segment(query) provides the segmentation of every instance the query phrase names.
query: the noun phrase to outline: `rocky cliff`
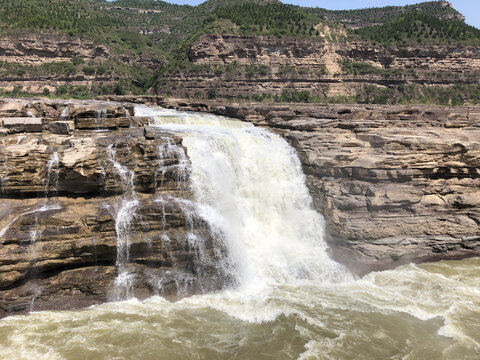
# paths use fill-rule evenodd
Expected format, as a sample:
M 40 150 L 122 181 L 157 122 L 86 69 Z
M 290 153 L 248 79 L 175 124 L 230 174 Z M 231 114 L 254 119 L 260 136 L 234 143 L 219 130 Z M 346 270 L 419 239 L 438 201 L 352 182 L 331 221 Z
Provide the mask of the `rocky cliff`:
M 140 56 L 131 51 L 121 50 L 121 55 L 106 46 L 89 39 L 57 33 L 38 32 L 40 33 L 15 32 L 0 37 L 0 90 L 10 92 L 17 88 L 24 92 L 31 93 L 43 93 L 45 88 L 50 92 L 58 91 L 60 86 L 69 86 L 74 93 L 76 88 L 88 93 L 92 92 L 93 87 L 107 87 L 120 81 L 133 78 L 131 66 L 140 67 L 147 73 L 158 69 L 165 61 L 160 57 L 145 53 Z M 76 95 L 80 95 L 78 89 Z M 108 93 L 114 93 L 110 89 Z
M 223 287 L 222 272 L 216 268 L 223 250 L 221 242 L 211 236 L 209 228 L 196 214 L 187 182 L 191 165 L 179 138 L 169 133 L 144 132 L 141 119 L 131 117 L 128 110 L 120 104 L 103 103 L 18 101 L 6 100 L 0 106 L 1 122 L 0 151 L 0 315 L 43 309 L 80 307 L 133 295 L 141 297 L 157 294 L 176 297 Z
M 189 48 L 188 56 L 190 61 L 197 64 L 209 64 L 216 65 L 236 62 L 244 65 L 259 64 L 268 65 L 275 69 L 284 66 L 305 67 L 312 71 L 327 66 L 330 75 L 341 72 L 340 68 L 335 68 L 341 60 L 346 60 L 371 63 L 379 68 L 411 68 L 435 71 L 444 71 L 461 73 L 468 69 L 475 70 L 480 70 L 480 61 L 478 57 L 480 50 L 476 47 L 447 45 L 443 46 L 428 45 L 408 46 L 401 47 L 395 46 L 387 47 L 364 42 L 344 44 L 337 44 L 325 41 L 314 41 L 310 39 L 287 38 L 281 39 L 270 37 L 254 37 L 207 35 L 202 37 Z
M 194 70 L 170 75 L 164 79 L 159 91 L 170 91 L 175 95 L 182 97 L 186 95 L 205 94 L 208 89 L 214 87 L 218 96 L 230 98 L 260 96 L 279 96 L 284 90 L 307 91 L 312 95 L 321 98 L 333 98 L 344 96 L 367 102 L 378 101 L 395 101 L 395 98 L 409 98 L 409 93 L 417 92 L 411 101 L 417 101 L 428 93 L 435 92 L 442 93 L 458 84 L 478 86 L 478 73 L 480 69 L 479 48 L 474 46 L 432 45 L 385 46 L 364 42 L 351 42 L 347 43 L 315 40 L 310 39 L 213 35 L 206 35 L 199 38 L 188 50 L 188 59 Z M 466 101 L 470 100 L 470 94 L 465 90 L 462 95 Z
M 226 106 L 215 102 L 185 103 L 163 101 L 164 106 L 180 109 L 211 112 L 244 120 L 270 129 L 286 137 L 299 153 L 316 208 L 326 217 L 332 256 L 360 273 L 387 268 L 405 263 L 476 256 L 480 255 L 480 195 L 478 191 L 480 184 L 480 111 L 479 107 L 465 108 L 408 107 L 300 105 L 232 104 Z

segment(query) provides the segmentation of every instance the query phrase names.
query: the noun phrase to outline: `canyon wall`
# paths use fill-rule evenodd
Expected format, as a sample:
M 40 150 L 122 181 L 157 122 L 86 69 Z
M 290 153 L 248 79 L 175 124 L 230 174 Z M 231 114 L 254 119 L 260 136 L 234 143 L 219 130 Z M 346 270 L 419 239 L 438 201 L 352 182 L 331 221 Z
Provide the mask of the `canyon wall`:
M 467 69 L 480 70 L 480 49 L 474 46 L 436 45 L 424 45 L 398 47 L 394 46 L 388 47 L 361 42 L 357 43 L 340 44 L 324 41 L 290 38 L 280 39 L 272 37 L 250 37 L 218 35 L 204 35 L 191 46 L 188 53 L 189 60 L 194 63 L 201 64 L 223 64 L 236 62 L 243 65 L 262 64 L 277 67 L 288 65 L 298 67 L 305 67 L 312 70 L 326 65 L 332 75 L 340 69 L 334 68 L 337 62 L 344 59 L 352 61 L 367 62 L 381 68 L 411 68 L 457 72 L 463 72 Z
M 138 55 L 133 52 L 118 54 L 106 46 L 84 38 L 52 33 L 31 33 L 22 32 L 1 36 L 0 41 L 0 89 L 6 91 L 12 91 L 17 88 L 30 93 L 41 93 L 46 89 L 53 93 L 62 85 L 67 85 L 71 87 L 85 87 L 89 88 L 93 85 L 111 85 L 126 77 L 121 67 L 136 65 L 150 71 L 156 70 L 164 63 L 164 59 L 147 54 Z M 103 66 L 104 70 L 95 72 L 95 67 Z
M 401 86 L 417 85 L 423 87 L 447 88 L 457 84 L 478 85 L 478 72 L 480 68 L 480 50 L 476 47 L 447 45 L 387 46 L 362 42 L 347 43 L 289 38 L 203 35 L 189 49 L 188 54 L 189 64 L 196 66 L 210 66 L 210 71 L 199 69 L 169 75 L 158 89 L 161 92 L 169 91 L 180 97 L 204 94 L 210 88 L 215 87 L 217 95 L 230 98 L 258 95 L 281 95 L 283 90 L 307 91 L 313 95 L 321 97 L 352 96 L 365 95 L 373 86 L 381 90 L 390 89 L 399 92 L 405 91 Z
M 479 86 L 480 56 L 478 47 L 449 45 L 387 46 L 363 42 L 338 42 L 295 38 L 255 37 L 224 35 L 203 35 L 186 50 L 186 58 L 176 71 L 171 65 L 149 91 L 184 98 L 205 97 L 209 89 L 215 89 L 213 96 L 230 98 L 260 96 L 272 97 L 281 95 L 283 91 L 305 91 L 318 98 L 360 97 L 362 101 L 371 102 L 379 100 L 379 95 L 385 102 L 408 97 L 410 93 L 415 92 L 413 99 L 418 99 L 430 90 L 443 91 L 456 85 Z M 76 87 L 80 87 L 85 91 L 92 91 L 92 85 L 96 85 L 95 93 L 103 93 L 101 88 L 134 78 L 133 85 L 141 87 L 145 85 L 145 74 L 152 76 L 154 71 L 163 71 L 168 62 L 160 56 L 143 53 L 117 54 L 111 49 L 88 40 L 66 35 L 39 34 L 11 34 L 0 39 L 0 58 L 3 62 L 1 69 L 0 89 L 12 92 L 17 88 L 29 93 L 55 92 L 61 85 L 69 85 L 71 92 Z M 81 59 L 86 63 L 71 69 L 57 68 L 48 64 L 68 63 Z M 463 89 L 458 100 L 470 101 L 472 91 Z M 125 72 L 125 66 L 136 67 Z M 103 69 L 95 71 L 100 64 Z

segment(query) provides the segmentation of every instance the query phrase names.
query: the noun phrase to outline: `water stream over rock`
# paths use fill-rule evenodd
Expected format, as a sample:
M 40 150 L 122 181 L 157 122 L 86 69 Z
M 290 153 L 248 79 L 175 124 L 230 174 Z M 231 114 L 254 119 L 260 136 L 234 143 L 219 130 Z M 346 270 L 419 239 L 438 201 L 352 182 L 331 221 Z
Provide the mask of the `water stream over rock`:
M 480 259 L 403 266 L 395 270 L 371 273 L 360 279 L 328 257 L 323 217 L 314 210 L 300 162 L 295 151 L 279 136 L 249 124 L 220 117 L 138 106 L 134 115 L 148 118 L 159 141 L 150 157 L 144 143 L 103 138 L 105 155 L 97 172 L 100 179 L 116 179 L 117 196 L 104 201 L 106 211 L 113 220 L 116 255 L 113 299 L 118 301 L 79 311 L 43 312 L 0 319 L 0 350 L 6 358 L 82 359 L 86 358 L 125 359 L 262 359 L 474 359 L 480 350 Z M 157 295 L 141 300 L 135 299 L 138 277 L 145 277 L 156 295 L 176 294 L 175 303 Z M 147 175 L 152 179 L 153 188 L 141 189 L 141 183 Z M 143 169 L 138 162 L 139 154 L 151 160 Z M 52 154 L 48 174 L 60 163 Z M 174 265 L 187 257 L 185 269 Z M 183 138 L 181 144 L 172 137 L 170 132 Z M 148 265 L 139 272 L 138 265 Z

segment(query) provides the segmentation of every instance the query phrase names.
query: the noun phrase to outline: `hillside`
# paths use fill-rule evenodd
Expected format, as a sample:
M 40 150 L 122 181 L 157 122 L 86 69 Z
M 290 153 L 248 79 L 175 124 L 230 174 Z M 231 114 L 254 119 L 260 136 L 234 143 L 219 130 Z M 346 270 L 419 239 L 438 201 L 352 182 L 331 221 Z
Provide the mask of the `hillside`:
M 384 45 L 397 44 L 401 44 L 405 45 L 414 43 L 429 44 L 450 44 L 480 46 L 480 30 L 461 22 L 454 20 L 442 20 L 430 15 L 423 13 L 410 13 L 408 14 L 399 16 L 385 24 L 363 28 L 355 31 L 363 39 L 374 41 Z
M 0 66 L 3 82 L 8 84 L 2 88 L 4 92 L 21 93 L 23 86 L 22 79 L 43 82 L 45 86 L 34 85 L 34 90 L 47 94 L 53 92 L 58 96 L 68 96 L 85 97 L 99 94 L 131 92 L 138 93 L 144 92 L 153 73 L 162 63 L 163 53 L 153 45 L 151 40 L 134 29 L 124 20 L 109 14 L 94 2 L 87 0 L 0 0 L 0 31 L 4 61 Z M 87 49 L 98 49 L 92 52 Z
M 8 95 L 39 93 L 46 95 L 84 97 L 115 93 L 141 94 L 146 92 L 183 97 L 219 97 L 273 101 L 384 102 L 419 101 L 441 103 L 476 101 L 478 73 L 477 48 L 480 44 L 480 30 L 464 24 L 464 17 L 445 1 L 432 1 L 409 6 L 337 11 L 288 5 L 275 0 L 209 0 L 197 6 L 177 5 L 155 0 L 118 0 L 109 2 L 104 0 L 0 0 L 0 56 L 4 56 L 0 68 L 2 93 Z
M 402 6 L 390 6 L 378 8 L 371 8 L 352 10 L 328 10 L 319 8 L 315 9 L 306 8 L 310 11 L 321 16 L 326 20 L 331 22 L 344 24 L 351 28 L 361 28 L 376 25 L 381 25 L 386 23 L 401 15 L 420 13 L 424 13 L 443 20 L 455 20 L 464 21 L 465 17 L 453 8 L 449 2 L 445 1 L 430 1 L 414 5 Z

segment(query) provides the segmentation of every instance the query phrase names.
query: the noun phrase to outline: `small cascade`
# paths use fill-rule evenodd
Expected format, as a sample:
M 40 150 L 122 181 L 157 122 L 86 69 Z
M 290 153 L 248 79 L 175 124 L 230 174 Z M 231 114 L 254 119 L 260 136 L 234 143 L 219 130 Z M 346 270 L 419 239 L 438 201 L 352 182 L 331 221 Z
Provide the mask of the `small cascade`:
M 164 179 L 167 172 L 173 172 L 175 181 L 181 185 L 185 184 L 191 171 L 191 165 L 183 147 L 173 143 L 171 138 L 167 137 L 162 137 L 161 140 L 165 140 L 157 148 L 159 166 L 155 173 L 155 190 L 158 186 L 158 177 L 160 172 L 160 189 L 163 188 Z M 167 162 L 171 159 L 175 159 L 179 162 L 171 164 Z M 180 190 L 186 190 L 185 188 Z
M 58 152 L 56 151 L 52 153 L 52 154 L 46 166 L 46 174 L 45 179 L 46 177 L 45 190 L 45 197 L 48 197 L 48 195 L 51 191 L 52 184 L 53 184 L 55 193 L 59 192 L 58 191 L 59 175 L 60 170 L 59 163 L 59 159 Z
M 115 218 L 115 224 L 117 248 L 117 256 L 116 265 L 118 273 L 115 283 L 114 296 L 117 300 L 129 298 L 132 296 L 132 292 L 135 280 L 135 274 L 130 273 L 128 269 L 128 264 L 130 256 L 130 248 L 131 224 L 135 217 L 135 213 L 139 205 L 138 199 L 123 199 L 120 208 L 117 212 Z
M 60 120 L 64 121 L 69 119 L 69 107 L 67 106 L 63 109 L 62 110 L 60 114 Z
M 115 223 L 117 254 L 116 266 L 118 274 L 115 280 L 114 298 L 117 300 L 128 298 L 132 296 L 132 290 L 134 285 L 135 275 L 129 272 L 128 266 L 130 251 L 131 225 L 135 217 L 135 213 L 139 206 L 139 202 L 135 196 L 134 179 L 135 175 L 134 171 L 129 169 L 118 162 L 117 157 L 115 144 L 112 144 L 107 147 L 107 153 L 108 159 L 111 163 L 114 171 L 120 180 L 123 188 L 123 199 L 118 209 L 113 212 Z
M 170 250 L 171 240 L 165 232 L 166 222 L 166 214 L 170 208 L 180 209 L 185 219 L 184 227 L 185 231 L 183 245 L 187 253 L 191 255 L 191 266 L 190 271 L 164 272 L 160 277 L 154 276 L 150 278 L 150 282 L 158 294 L 164 294 L 164 286 L 173 282 L 177 297 L 187 296 L 194 288 L 196 292 L 205 293 L 215 289 L 227 287 L 235 284 L 235 265 L 224 247 L 222 230 L 216 224 L 208 222 L 208 218 L 214 210 L 187 199 L 167 195 L 157 197 L 155 202 L 160 205 L 163 213 L 162 222 L 162 233 L 161 237 L 162 245 L 166 250 Z M 214 285 L 210 279 L 214 273 L 216 280 Z M 213 246 L 207 243 L 213 241 Z
M 1 166 L 0 173 L 0 192 L 3 193 L 4 193 L 4 187 L 9 178 L 9 174 L 10 170 L 8 164 L 8 160 L 9 160 L 8 156 L 5 156 L 2 167 Z
M 1 229 L 0 230 L 0 238 L 2 238 L 7 232 L 14 223 L 24 216 L 36 213 L 50 211 L 59 210 L 62 208 L 61 205 L 57 204 L 54 204 L 50 205 L 44 205 L 40 207 L 36 207 L 36 206 L 29 209 L 16 215 Z
M 122 107 L 125 112 L 125 117 L 129 119 L 130 120 L 130 124 L 132 124 L 132 120 L 133 120 L 128 110 L 128 109 L 123 106 L 124 107 Z
M 39 261 L 37 254 L 38 253 L 41 241 L 42 233 L 39 229 L 39 218 L 41 218 L 41 214 L 50 211 L 55 211 L 63 209 L 60 204 L 45 204 L 41 201 L 40 201 L 43 205 L 39 207 L 39 204 L 29 207 L 20 212 L 15 214 L 11 213 L 12 217 L 4 227 L 0 229 L 0 239 L 2 239 L 17 221 L 21 221 L 25 217 L 33 218 L 33 224 L 28 224 L 29 228 L 28 235 L 21 239 L 19 243 L 22 246 L 25 257 L 24 261 L 29 264 L 28 276 L 32 279 L 38 278 L 39 274 L 37 267 L 35 266 L 37 261 Z M 31 297 L 30 303 L 28 307 L 29 311 L 34 311 L 35 300 L 42 294 L 43 286 L 36 285 L 29 290 Z
M 107 147 L 107 155 L 108 159 L 113 166 L 115 173 L 118 177 L 122 185 L 124 193 L 132 198 L 134 195 L 134 179 L 135 175 L 134 171 L 129 169 L 121 164 L 116 160 L 116 144 L 112 144 Z
M 96 110 L 95 122 L 96 122 L 97 131 L 103 131 L 107 130 L 104 128 L 106 127 L 105 120 L 107 117 L 107 110 L 105 109 L 98 109 L 100 110 Z
M 36 269 L 34 259 L 38 259 L 36 255 L 38 250 L 37 248 L 37 244 L 41 239 L 41 235 L 38 231 L 38 219 L 37 212 L 34 212 L 35 216 L 35 222 L 33 227 L 30 231 L 30 237 L 28 254 L 32 260 L 30 262 L 30 266 L 33 268 L 30 272 L 30 277 L 35 278 L 38 274 L 38 270 Z M 33 291 L 31 302 L 29 308 L 30 312 L 34 311 L 35 300 L 42 294 L 42 287 L 37 285 Z
M 35 116 L 31 111 L 27 111 L 26 113 L 28 117 L 36 118 L 35 117 Z

